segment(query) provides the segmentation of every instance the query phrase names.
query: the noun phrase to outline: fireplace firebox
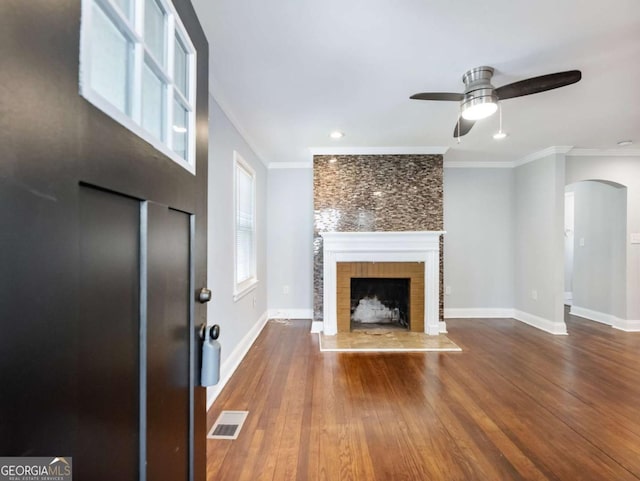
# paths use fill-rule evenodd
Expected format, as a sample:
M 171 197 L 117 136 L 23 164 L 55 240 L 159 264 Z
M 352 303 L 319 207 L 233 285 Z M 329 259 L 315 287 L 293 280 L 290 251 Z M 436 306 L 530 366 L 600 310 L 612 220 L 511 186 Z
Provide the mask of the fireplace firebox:
M 380 327 L 403 329 L 409 329 L 410 321 L 410 295 L 410 278 L 365 278 L 351 277 L 351 317 L 351 330 Z

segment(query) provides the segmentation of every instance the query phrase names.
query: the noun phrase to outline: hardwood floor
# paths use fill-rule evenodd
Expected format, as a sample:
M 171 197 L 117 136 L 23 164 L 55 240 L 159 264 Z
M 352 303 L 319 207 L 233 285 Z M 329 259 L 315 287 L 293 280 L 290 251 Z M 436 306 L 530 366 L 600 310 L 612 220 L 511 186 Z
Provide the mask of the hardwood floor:
M 569 336 L 553 336 L 512 320 L 448 320 L 449 336 L 464 352 L 428 353 L 319 353 L 317 335 L 309 335 L 310 321 L 270 322 L 211 409 L 208 422 L 211 426 L 222 409 L 251 411 L 237 441 L 208 440 L 208 480 L 232 481 L 245 480 L 368 480 L 386 481 L 409 480 L 566 480 L 623 481 L 640 479 L 640 333 L 626 333 L 572 316 L 568 322 Z

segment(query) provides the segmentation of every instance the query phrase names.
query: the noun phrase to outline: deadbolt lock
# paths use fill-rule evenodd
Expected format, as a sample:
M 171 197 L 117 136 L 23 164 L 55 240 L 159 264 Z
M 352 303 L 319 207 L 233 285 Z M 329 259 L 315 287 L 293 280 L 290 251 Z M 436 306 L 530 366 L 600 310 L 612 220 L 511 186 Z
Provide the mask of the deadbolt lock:
M 198 295 L 198 299 L 200 303 L 205 303 L 210 301 L 211 299 L 211 290 L 203 287 L 200 291 Z

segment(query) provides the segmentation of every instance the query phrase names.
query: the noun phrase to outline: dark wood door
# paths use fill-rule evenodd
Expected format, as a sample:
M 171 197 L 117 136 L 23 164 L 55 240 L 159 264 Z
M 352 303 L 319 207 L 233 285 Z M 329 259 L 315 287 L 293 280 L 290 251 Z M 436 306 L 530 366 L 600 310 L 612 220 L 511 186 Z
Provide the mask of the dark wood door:
M 190 318 L 193 307 L 191 302 L 193 263 L 191 255 L 191 235 L 192 215 L 171 209 L 166 206 L 150 203 L 147 210 L 149 224 L 147 260 L 148 266 L 147 357 L 148 374 L 147 379 L 147 472 L 149 480 L 167 480 L 186 479 L 188 474 L 191 407 L 190 395 L 194 378 L 190 373 L 194 371 L 190 366 L 193 356 L 189 349 Z
M 196 175 L 191 174 L 85 101 L 78 93 L 78 77 L 80 1 L 38 2 L 7 0 L 0 2 L 0 145 L 0 405 L 0 454 L 7 456 L 73 456 L 74 479 L 107 480 L 205 480 L 205 390 L 196 386 L 199 363 L 198 325 L 205 320 L 205 307 L 195 302 L 197 290 L 206 285 L 207 85 L 207 43 L 188 0 L 173 1 L 198 52 Z
M 80 318 L 78 380 L 79 441 L 74 460 L 75 474 L 82 479 L 86 477 L 96 481 L 113 479 L 113 459 L 118 459 L 118 479 L 137 479 L 162 480 L 189 480 L 193 430 L 194 357 L 196 346 L 190 336 L 193 324 L 193 265 L 192 248 L 194 216 L 154 202 L 144 201 L 90 186 L 79 186 L 79 232 L 80 248 L 79 271 L 79 314 Z
M 143 379 L 141 342 L 145 339 L 140 308 L 143 294 L 141 260 L 141 202 L 133 198 L 87 186 L 79 186 L 79 286 L 78 361 L 77 365 L 78 387 L 78 442 L 73 455 L 75 476 L 87 476 L 98 481 L 106 481 L 111 477 L 112 455 L 118 460 L 120 474 L 126 479 L 135 479 L 139 469 L 141 442 L 139 421 L 141 417 L 141 386 Z

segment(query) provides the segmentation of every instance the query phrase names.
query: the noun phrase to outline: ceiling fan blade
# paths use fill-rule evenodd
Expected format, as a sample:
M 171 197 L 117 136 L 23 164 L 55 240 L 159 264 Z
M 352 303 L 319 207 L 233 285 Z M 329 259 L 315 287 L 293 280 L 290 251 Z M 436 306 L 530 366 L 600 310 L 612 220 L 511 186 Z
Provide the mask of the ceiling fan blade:
M 455 138 L 463 136 L 467 134 L 475 124 L 475 120 L 467 120 L 460 116 L 459 119 L 455 126 L 453 137 Z M 460 131 L 457 131 L 459 127 Z
M 531 78 L 505 85 L 494 90 L 499 100 L 504 100 L 517 97 L 534 94 L 554 89 L 572 84 L 581 80 L 581 72 L 578 70 L 570 70 L 572 71 L 560 72 Z
M 459 93 L 435 92 L 433 93 L 419 93 L 415 94 L 410 97 L 412 99 L 424 100 L 441 101 L 461 101 L 465 95 Z

